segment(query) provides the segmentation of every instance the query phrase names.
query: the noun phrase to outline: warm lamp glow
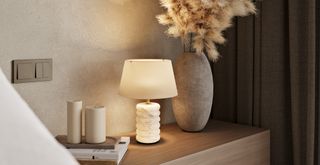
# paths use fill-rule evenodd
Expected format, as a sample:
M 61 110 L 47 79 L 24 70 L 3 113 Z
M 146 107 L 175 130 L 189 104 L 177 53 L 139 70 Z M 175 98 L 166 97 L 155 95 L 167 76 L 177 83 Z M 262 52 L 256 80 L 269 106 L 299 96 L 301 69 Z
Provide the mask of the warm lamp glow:
M 157 103 L 150 102 L 150 99 L 157 99 L 168 98 L 172 97 L 177 96 L 177 92 L 171 60 L 161 59 L 137 59 L 133 60 L 126 60 L 124 66 L 121 79 L 120 86 L 120 94 L 127 97 L 137 99 L 144 99 L 148 102 L 137 104 L 136 109 L 137 109 L 136 124 L 137 129 L 136 132 L 136 141 L 143 143 L 154 143 L 160 141 L 160 110 L 160 105 Z
M 159 59 L 137 59 L 133 60 L 126 60 L 123 68 L 122 77 L 120 85 L 120 94 L 127 97 L 137 99 L 159 99 L 173 97 L 177 95 L 177 92 L 171 60 Z

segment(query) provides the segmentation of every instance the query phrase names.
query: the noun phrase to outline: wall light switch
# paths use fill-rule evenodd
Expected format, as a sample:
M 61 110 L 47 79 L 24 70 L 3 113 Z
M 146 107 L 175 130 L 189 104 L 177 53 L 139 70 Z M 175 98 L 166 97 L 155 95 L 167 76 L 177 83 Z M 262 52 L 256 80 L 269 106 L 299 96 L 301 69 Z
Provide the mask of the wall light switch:
M 13 69 L 12 82 L 15 83 L 35 82 L 42 81 L 48 81 L 52 80 L 52 59 L 29 59 L 27 60 L 14 60 L 12 63 Z
M 35 68 L 36 74 L 36 78 L 42 78 L 43 76 L 43 63 L 36 63 L 36 70 Z
M 26 63 L 21 63 L 17 64 L 17 72 L 18 72 L 17 76 L 19 80 L 30 80 L 34 78 L 35 73 L 35 69 L 33 63 L 29 62 L 24 62 Z

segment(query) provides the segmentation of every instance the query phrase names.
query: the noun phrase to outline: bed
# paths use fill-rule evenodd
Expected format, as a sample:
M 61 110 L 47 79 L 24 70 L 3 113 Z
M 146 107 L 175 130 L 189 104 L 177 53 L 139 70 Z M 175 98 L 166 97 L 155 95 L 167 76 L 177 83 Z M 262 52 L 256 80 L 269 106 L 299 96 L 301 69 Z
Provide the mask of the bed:
M 57 142 L 51 134 L 34 113 L 28 105 L 19 95 L 12 86 L 5 76 L 0 67 L 0 165 L 78 165 L 78 163 L 66 149 Z

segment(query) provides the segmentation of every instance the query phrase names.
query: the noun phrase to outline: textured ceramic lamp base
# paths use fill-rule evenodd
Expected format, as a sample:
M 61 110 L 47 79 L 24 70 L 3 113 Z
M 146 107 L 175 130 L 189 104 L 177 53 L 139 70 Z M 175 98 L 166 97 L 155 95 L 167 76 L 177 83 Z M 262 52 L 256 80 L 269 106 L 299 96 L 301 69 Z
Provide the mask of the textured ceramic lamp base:
M 160 110 L 160 105 L 157 103 L 150 102 L 152 103 L 140 103 L 136 105 L 137 112 L 136 121 L 136 140 L 141 143 L 150 144 L 158 142 L 160 139 L 160 113 L 159 108 Z

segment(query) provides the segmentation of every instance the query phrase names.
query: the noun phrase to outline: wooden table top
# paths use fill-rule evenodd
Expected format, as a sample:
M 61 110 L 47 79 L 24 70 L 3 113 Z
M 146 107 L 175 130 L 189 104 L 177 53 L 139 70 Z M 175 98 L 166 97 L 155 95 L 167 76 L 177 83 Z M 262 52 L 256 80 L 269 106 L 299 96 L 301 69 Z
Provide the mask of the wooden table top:
M 161 139 L 159 143 L 153 144 L 148 145 L 140 144 L 135 141 L 135 132 L 128 134 L 131 138 L 131 143 L 124 159 L 122 160 L 121 165 L 141 165 L 160 164 L 186 156 L 192 154 L 218 146 L 241 138 L 260 133 L 267 131 L 269 131 L 265 129 L 259 128 L 236 124 L 229 123 L 220 121 L 210 120 L 205 128 L 202 132 L 192 133 L 182 131 L 176 124 L 161 125 Z

